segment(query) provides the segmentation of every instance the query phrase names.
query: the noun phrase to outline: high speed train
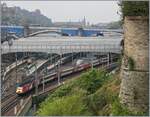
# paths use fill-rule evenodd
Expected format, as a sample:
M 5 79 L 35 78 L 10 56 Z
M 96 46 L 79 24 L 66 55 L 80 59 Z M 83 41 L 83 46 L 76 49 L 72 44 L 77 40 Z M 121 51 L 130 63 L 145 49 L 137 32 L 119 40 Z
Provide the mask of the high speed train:
M 63 77 L 77 72 L 86 70 L 92 67 L 91 63 L 83 63 L 83 61 L 79 60 L 75 66 L 68 69 L 62 70 L 60 73 L 61 77 Z M 36 83 L 34 76 L 33 76 L 29 78 L 28 78 L 18 85 L 16 89 L 16 93 L 20 95 L 20 94 L 24 94 L 28 92 L 34 88 L 35 86 L 35 81 Z M 44 77 L 44 78 L 39 78 L 38 85 L 43 84 L 41 83 L 46 82 L 44 83 L 52 81 L 58 78 L 58 75 L 56 71 L 55 73 L 53 73 Z M 101 61 L 97 60 L 93 61 L 93 66 L 95 67 L 101 64 L 107 64 L 107 61 L 104 57 L 103 61 Z M 114 67 L 116 67 L 115 65 Z M 44 79 L 44 81 L 42 80 Z
M 21 83 L 19 83 L 16 89 L 16 93 L 18 94 L 22 94 L 26 93 L 35 87 L 35 81 L 36 83 L 35 78 L 34 76 L 30 76 L 30 78 L 28 78 Z M 79 65 L 75 67 L 74 67 L 61 71 L 61 77 L 64 76 L 68 75 L 72 73 L 84 70 L 89 68 L 92 66 L 88 63 L 86 64 Z M 54 74 L 51 74 L 45 77 L 44 83 L 45 82 L 51 81 L 57 78 L 57 73 L 52 73 Z M 41 78 L 39 82 L 38 80 L 39 84 L 39 85 L 43 83 L 43 79 Z

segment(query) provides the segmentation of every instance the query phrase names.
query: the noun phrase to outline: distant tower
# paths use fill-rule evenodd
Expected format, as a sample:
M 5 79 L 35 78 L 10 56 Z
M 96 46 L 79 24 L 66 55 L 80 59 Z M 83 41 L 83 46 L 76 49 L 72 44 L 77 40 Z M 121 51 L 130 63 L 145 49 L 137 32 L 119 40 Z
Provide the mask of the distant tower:
M 87 22 L 87 26 L 90 26 L 90 24 L 91 23 Z
M 86 20 L 85 15 L 82 22 L 84 27 L 85 25 L 86 27 Z

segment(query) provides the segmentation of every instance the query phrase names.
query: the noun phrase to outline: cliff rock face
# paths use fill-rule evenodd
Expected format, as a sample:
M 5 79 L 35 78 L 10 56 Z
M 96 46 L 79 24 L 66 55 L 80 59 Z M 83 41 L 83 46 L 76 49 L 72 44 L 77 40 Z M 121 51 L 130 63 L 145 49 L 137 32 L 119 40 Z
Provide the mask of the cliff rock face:
M 120 92 L 119 96 L 121 100 L 121 103 L 125 104 L 131 110 L 139 111 L 143 111 L 144 112 L 148 110 L 149 98 L 149 24 L 148 19 L 147 17 L 143 17 L 138 16 L 134 17 L 127 17 L 125 18 L 124 27 L 124 38 L 125 36 L 124 43 L 124 54 L 122 62 L 121 71 L 121 72 L 120 76 L 122 80 Z

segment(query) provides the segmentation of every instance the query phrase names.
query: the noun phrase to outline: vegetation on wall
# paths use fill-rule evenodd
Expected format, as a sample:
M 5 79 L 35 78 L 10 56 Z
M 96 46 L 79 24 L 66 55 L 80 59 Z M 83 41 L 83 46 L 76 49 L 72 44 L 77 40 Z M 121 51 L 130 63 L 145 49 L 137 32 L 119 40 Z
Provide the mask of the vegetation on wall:
M 125 16 L 149 16 L 149 1 L 121 1 L 117 4 L 120 6 L 120 11 L 122 15 L 123 20 Z
M 134 68 L 134 62 L 132 58 L 130 56 L 128 59 L 129 70 L 133 70 Z

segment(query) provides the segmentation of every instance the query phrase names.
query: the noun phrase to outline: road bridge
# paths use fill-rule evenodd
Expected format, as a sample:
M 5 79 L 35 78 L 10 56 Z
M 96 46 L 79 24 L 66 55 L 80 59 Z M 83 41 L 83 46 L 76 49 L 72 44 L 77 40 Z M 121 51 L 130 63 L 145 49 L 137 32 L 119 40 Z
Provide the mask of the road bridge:
M 108 32 L 109 32 L 113 33 L 112 32 L 117 34 L 118 33 L 122 34 L 123 32 L 123 30 L 121 29 L 103 29 L 88 27 L 77 28 L 77 27 L 68 28 L 66 27 L 67 28 L 61 27 L 39 27 L 35 26 L 37 27 L 30 26 L 28 27 L 24 26 L 26 27 L 20 26 L 0 26 L 0 27 L 2 31 L 2 40 L 3 38 L 2 42 L 6 40 L 7 33 L 11 33 L 12 34 L 13 32 L 13 37 L 15 34 L 15 38 L 19 37 L 28 36 L 30 34 L 32 34 L 36 32 L 43 31 L 47 31 L 47 30 L 60 33 L 63 34 L 65 34 L 73 36 L 84 36 L 86 37 L 94 35 L 102 35 Z
M 66 28 L 60 27 L 39 27 L 35 26 L 37 27 L 33 26 L 30 26 L 29 29 L 35 31 L 33 32 L 44 30 L 54 30 L 61 31 L 63 29 L 73 30 L 77 30 L 80 28 L 75 27 L 70 28 L 72 27 L 68 28 L 70 27 L 67 28 L 66 26 Z M 107 29 L 103 28 L 105 29 L 93 28 L 87 27 L 83 27 L 84 30 L 91 30 L 105 32 L 110 32 L 123 33 L 123 29 Z
M 63 36 L 60 36 L 56 37 L 35 37 L 21 38 L 17 40 L 12 40 L 12 44 L 10 47 L 7 42 L 3 43 L 1 46 L 1 50 L 2 54 L 10 53 L 15 52 L 40 52 L 53 53 L 62 54 L 76 52 L 92 52 L 111 53 L 119 53 L 121 52 L 121 48 L 120 44 L 122 37 L 83 37 L 75 37 Z

